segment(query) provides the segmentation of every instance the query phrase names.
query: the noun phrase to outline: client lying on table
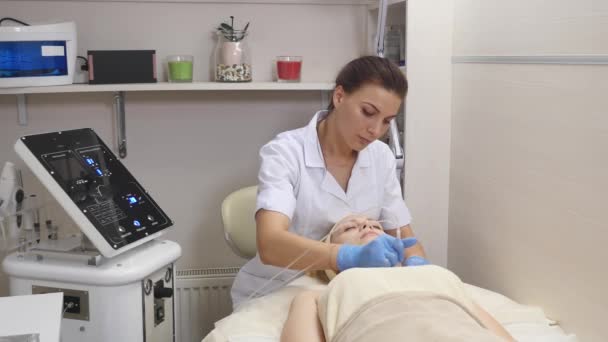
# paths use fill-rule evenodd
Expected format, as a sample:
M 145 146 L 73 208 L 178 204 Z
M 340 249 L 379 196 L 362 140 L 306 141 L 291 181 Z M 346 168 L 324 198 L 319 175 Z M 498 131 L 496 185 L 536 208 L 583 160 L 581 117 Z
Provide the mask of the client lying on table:
M 369 268 L 350 269 L 337 275 L 328 270 L 311 274 L 330 283 L 325 291 L 306 291 L 299 294 L 293 299 L 281 336 L 281 342 L 351 342 L 408 340 L 415 341 L 515 341 L 510 335 L 495 319 L 472 300 L 458 277 L 446 269 L 432 265 L 411 267 Z M 351 215 L 338 222 L 326 242 L 359 245 L 366 244 L 384 233 L 381 224 L 359 215 Z

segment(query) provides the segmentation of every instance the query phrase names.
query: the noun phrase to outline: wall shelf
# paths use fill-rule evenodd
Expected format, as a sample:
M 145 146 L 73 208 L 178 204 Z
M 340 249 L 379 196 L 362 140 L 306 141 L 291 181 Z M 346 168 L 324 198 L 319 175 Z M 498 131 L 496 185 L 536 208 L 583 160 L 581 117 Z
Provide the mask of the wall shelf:
M 328 91 L 333 90 L 334 84 L 321 82 L 315 83 L 289 83 L 267 82 L 230 83 L 208 82 L 177 83 L 161 82 L 157 83 L 125 84 L 106 84 L 100 85 L 78 84 L 55 86 L 33 87 L 7 88 L 0 88 L 0 95 L 40 94 L 51 93 L 103 92 L 154 91 L 246 91 L 250 90 L 267 91 L 279 91 L 283 90 L 296 91 Z
M 327 6 L 336 5 L 368 5 L 374 2 L 374 0 L 224 0 L 220 1 L 216 0 L 110 0 L 114 2 L 139 2 L 146 3 L 144 2 L 153 3 L 200 3 L 204 4 L 206 3 L 217 4 L 218 2 L 224 4 L 277 4 L 286 5 L 284 4 L 293 5 L 293 4 L 300 5 L 329 5 Z M 67 0 L 68 1 L 77 2 L 95 2 L 101 0 Z M 39 0 L 21 0 L 24 1 L 41 1 Z M 66 1 L 66 0 L 48 0 L 51 1 Z

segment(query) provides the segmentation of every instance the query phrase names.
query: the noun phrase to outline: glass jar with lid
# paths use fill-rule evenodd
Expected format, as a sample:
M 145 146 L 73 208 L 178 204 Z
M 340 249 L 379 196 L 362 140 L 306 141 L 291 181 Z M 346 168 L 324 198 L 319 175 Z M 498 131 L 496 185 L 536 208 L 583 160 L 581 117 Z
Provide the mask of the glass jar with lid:
M 216 31 L 217 41 L 214 54 L 215 64 L 215 81 L 220 82 L 248 82 L 252 81 L 251 53 L 249 49 L 247 37 L 248 33 L 246 30 L 235 30 L 225 31 L 220 30 Z

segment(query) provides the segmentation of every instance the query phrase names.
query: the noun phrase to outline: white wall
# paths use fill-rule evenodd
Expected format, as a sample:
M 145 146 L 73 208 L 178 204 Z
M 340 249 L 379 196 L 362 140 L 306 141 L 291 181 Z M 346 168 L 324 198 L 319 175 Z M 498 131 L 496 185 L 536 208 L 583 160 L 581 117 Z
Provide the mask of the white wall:
M 567 331 L 578 335 L 581 341 L 606 341 L 605 319 L 608 315 L 608 276 L 605 270 L 608 213 L 605 196 L 608 191 L 608 119 L 607 115 L 608 66 L 455 64 L 454 69 L 454 104 L 452 120 L 452 162 L 450 196 L 449 267 L 467 281 L 505 294 L 523 303 L 540 306 Z M 474 55 L 565 55 L 608 54 L 608 3 L 590 0 L 578 1 L 482 1 L 462 0 L 455 7 L 454 54 L 458 56 Z
M 572 1 L 562 0 L 527 0 L 506 1 L 492 0 L 487 1 L 459 0 L 455 8 L 454 45 L 454 55 L 551 55 L 606 54 L 605 38 L 608 31 L 606 21 L 608 6 L 607 1 L 587 0 Z
M 166 92 L 126 93 L 128 156 L 124 163 L 150 191 L 161 206 L 175 222 L 175 228 L 167 237 L 180 243 L 183 248 L 183 256 L 178 263 L 178 268 L 197 268 L 241 265 L 244 261 L 234 256 L 223 240 L 220 213 L 221 200 L 231 191 L 256 182 L 258 164 L 257 153 L 260 146 L 281 131 L 304 126 L 321 104 L 321 92 Z M 283 54 L 300 54 L 304 56 L 303 81 L 331 81 L 345 62 L 361 54 L 365 47 L 366 7 L 355 5 L 311 5 L 125 2 L 33 1 L 1 1 L 2 16 L 10 16 L 29 22 L 51 19 L 76 20 L 78 29 L 80 54 L 89 49 L 155 48 L 161 59 L 168 54 L 187 53 L 194 54 L 197 65 L 208 63 L 214 45 L 210 33 L 221 20 L 233 14 L 243 22 L 251 21 L 254 81 L 271 81 L 272 57 Z M 91 126 L 109 144 L 114 145 L 112 93 L 28 95 L 29 126 L 17 126 L 16 96 L 0 96 L 0 162 L 10 160 L 22 165 L 11 147 L 20 135 Z M 55 205 L 54 217 L 65 229 L 70 223 Z M 42 187 L 27 173 L 26 181 L 29 190 L 40 192 Z M 195 67 L 197 80 L 208 80 L 208 69 Z M 0 274 L 0 295 L 6 294 L 6 285 Z
M 417 236 L 422 242 L 431 261 L 435 264 L 447 266 L 450 145 L 450 131 L 452 87 L 452 67 L 451 63 L 452 49 L 452 34 L 453 0 L 409 0 L 407 7 L 408 14 L 407 31 L 407 72 L 409 87 L 406 103 L 405 146 L 405 198 L 413 216 L 412 226 Z

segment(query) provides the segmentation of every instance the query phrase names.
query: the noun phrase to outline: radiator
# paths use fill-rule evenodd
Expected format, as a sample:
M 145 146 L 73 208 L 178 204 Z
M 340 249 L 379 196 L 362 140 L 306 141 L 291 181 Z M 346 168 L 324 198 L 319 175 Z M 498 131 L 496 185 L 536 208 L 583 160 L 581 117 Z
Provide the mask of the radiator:
M 232 305 L 230 295 L 230 290 L 235 276 L 239 269 L 238 267 L 223 268 L 178 270 L 176 276 L 175 291 L 175 301 L 176 309 L 175 316 L 176 342 L 199 342 L 214 328 L 214 323 L 232 312 Z

